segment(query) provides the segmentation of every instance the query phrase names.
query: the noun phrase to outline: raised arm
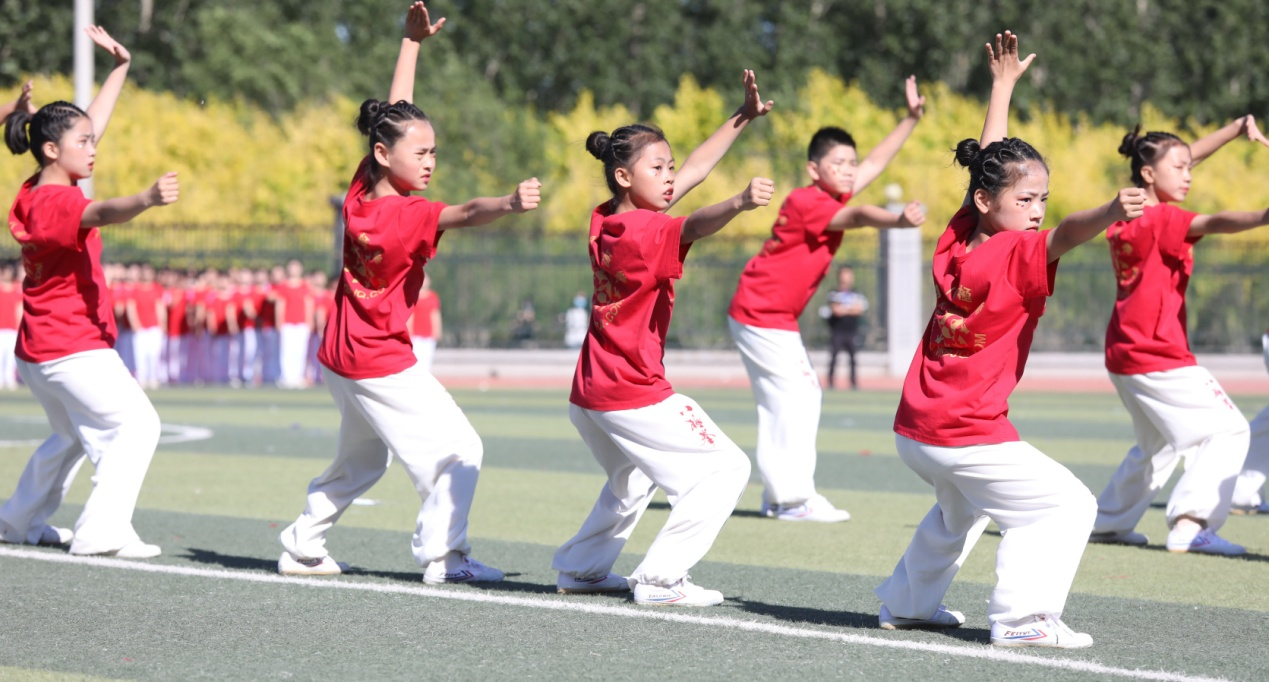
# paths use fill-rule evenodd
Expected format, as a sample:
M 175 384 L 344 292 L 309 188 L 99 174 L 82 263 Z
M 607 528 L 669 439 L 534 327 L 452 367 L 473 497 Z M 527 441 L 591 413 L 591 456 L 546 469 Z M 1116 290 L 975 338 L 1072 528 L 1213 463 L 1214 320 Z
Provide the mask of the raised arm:
M 1256 142 L 1269 146 L 1269 141 L 1259 130 L 1253 116 L 1248 114 L 1233 121 L 1214 132 L 1196 141 L 1190 145 L 1192 157 L 1192 166 L 1196 166 L 1226 144 L 1240 137 L 1246 137 L 1249 141 Z
M 114 57 L 115 65 L 86 111 L 93 124 L 96 143 L 100 144 L 126 78 L 131 58 L 127 49 L 115 40 L 101 26 L 90 26 L 84 30 L 95 43 Z
M 473 199 L 463 204 L 448 206 L 442 210 L 439 219 L 440 230 L 461 228 L 486 224 L 506 215 L 514 213 L 523 213 L 537 208 L 541 197 L 541 183 L 534 177 L 519 184 L 515 193 L 501 197 L 485 197 Z
M 1262 211 L 1255 211 L 1245 212 L 1227 211 L 1209 215 L 1199 215 L 1194 218 L 1188 232 L 1188 236 L 1194 237 L 1212 234 L 1230 234 L 1244 231 L 1269 224 L 1269 209 Z
M 1035 58 L 1034 52 L 1022 60 L 1018 59 L 1018 37 L 1009 31 L 996 35 L 994 50 L 991 43 L 987 43 L 986 47 L 993 83 L 984 125 L 979 142 L 983 148 L 993 142 L 1005 139 L 1008 135 L 1008 122 L 1009 108 L 1013 90 L 1017 82 Z M 967 192 L 962 205 L 968 205 L 972 200 L 972 193 Z
M 729 119 L 685 159 L 675 178 L 674 185 L 674 193 L 670 204 L 665 210 L 676 203 L 707 177 L 747 125 L 754 119 L 767 114 L 774 107 L 774 102 L 769 100 L 764 102 L 761 98 L 756 83 L 756 76 L 752 70 L 745 70 L 743 79 L 745 90 L 745 102 L 733 116 Z
M 1091 239 L 1116 222 L 1132 220 L 1142 215 L 1146 199 L 1146 193 L 1144 189 L 1134 187 L 1120 190 L 1116 198 L 1099 207 L 1069 214 L 1059 225 L 1048 233 L 1047 239 L 1048 261 L 1053 262 L 1077 246 Z
M 127 222 L 149 208 L 168 205 L 177 201 L 179 197 L 179 185 L 176 172 L 164 174 L 151 188 L 135 195 L 93 202 L 86 207 L 81 218 L 81 228 L 97 227 Z
M 423 2 L 413 2 L 407 13 L 404 33 L 388 99 L 389 104 L 403 100 L 413 103 L 416 65 L 421 42 L 439 32 L 447 19 L 441 18 L 433 25 Z
M 872 149 L 859 165 L 854 183 L 853 194 L 857 194 L 874 181 L 884 170 L 897 154 L 912 132 L 923 115 L 925 97 L 919 95 L 915 76 L 909 76 L 905 82 L 905 90 L 908 114 L 887 136 L 882 142 Z
M 19 97 L 10 103 L 0 105 L 0 120 L 6 118 L 15 111 L 23 111 L 34 116 L 38 109 L 32 104 L 32 97 L 33 85 L 32 81 L 28 81 L 23 85 Z
M 742 212 L 769 204 L 774 192 L 774 181 L 764 178 L 754 178 L 743 192 L 721 203 L 699 209 L 691 214 L 684 222 L 682 226 L 680 239 L 681 243 L 690 243 L 711 235 L 722 229 L 725 225 Z
M 877 206 L 867 205 L 843 207 L 830 220 L 828 229 L 838 231 L 864 227 L 889 228 L 906 228 L 919 226 L 925 222 L 925 214 L 919 203 L 914 201 L 906 205 L 901 213 L 895 213 Z

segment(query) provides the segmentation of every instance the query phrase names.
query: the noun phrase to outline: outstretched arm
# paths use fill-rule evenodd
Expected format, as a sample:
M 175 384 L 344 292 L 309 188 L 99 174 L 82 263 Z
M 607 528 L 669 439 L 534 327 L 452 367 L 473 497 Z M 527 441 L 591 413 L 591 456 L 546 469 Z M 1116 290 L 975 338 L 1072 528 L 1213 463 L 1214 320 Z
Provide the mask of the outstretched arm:
M 725 225 L 742 212 L 769 204 L 774 192 L 774 182 L 765 178 L 754 178 L 743 192 L 723 202 L 697 210 L 690 215 L 683 223 L 680 238 L 681 243 L 690 243 L 711 235 L 722 229 Z
M 519 184 L 515 193 L 501 197 L 485 197 L 473 199 L 463 204 L 448 206 L 442 210 L 439 219 L 439 230 L 454 229 L 486 224 L 511 213 L 523 213 L 538 208 L 541 196 L 541 184 L 535 177 Z
M 32 115 L 36 113 L 37 109 L 32 102 L 31 98 L 33 87 L 32 81 L 28 81 L 23 85 L 19 97 L 10 103 L 0 105 L 0 121 L 7 117 L 15 111 L 23 111 Z
M 745 70 L 743 80 L 745 88 L 745 103 L 723 125 L 685 159 L 675 178 L 674 192 L 670 206 L 674 205 L 707 177 L 747 125 L 754 119 L 767 114 L 774 107 L 774 102 L 769 100 L 764 102 L 761 98 L 756 83 L 756 76 L 752 70 Z
M 100 144 L 126 78 L 131 58 L 127 49 L 115 40 L 101 26 L 91 26 L 85 29 L 93 42 L 114 56 L 115 65 L 86 111 L 93 125 L 96 144 Z
M 867 205 L 841 208 L 830 221 L 827 229 L 839 231 L 864 227 L 889 228 L 902 228 L 915 227 L 924 223 L 925 215 L 919 203 L 914 201 L 905 206 L 903 212 L 895 213 L 877 206 Z
M 421 42 L 439 32 L 447 19 L 441 18 L 433 25 L 423 2 L 419 1 L 413 3 L 407 12 L 405 29 L 388 99 L 389 104 L 401 101 L 413 102 L 416 65 Z
M 1212 234 L 1230 234 L 1244 231 L 1269 224 L 1269 210 L 1261 211 L 1242 212 L 1228 211 L 1209 215 L 1198 215 L 1193 219 L 1187 236 L 1194 237 Z
M 1091 239 L 1116 222 L 1132 220 L 1142 215 L 1146 199 L 1146 193 L 1144 189 L 1134 187 L 1120 190 L 1116 198 L 1099 207 L 1069 214 L 1059 225 L 1048 233 L 1047 240 L 1048 262 L 1053 262 L 1077 246 Z
M 905 90 L 908 114 L 882 142 L 872 149 L 859 165 L 854 184 L 853 194 L 857 194 L 874 181 L 884 170 L 897 154 L 912 132 L 923 115 L 925 97 L 919 95 L 915 76 L 909 76 L 905 82 Z
M 1228 143 L 1239 137 L 1246 137 L 1249 141 L 1258 142 L 1269 147 L 1269 141 L 1259 130 L 1253 116 L 1249 114 L 1235 120 L 1214 132 L 1196 141 L 1190 146 L 1192 157 L 1192 167 L 1197 165 Z
M 81 228 L 99 227 L 106 225 L 125 223 L 149 208 L 168 205 L 177 201 L 179 197 L 179 186 L 176 172 L 164 174 L 151 188 L 136 195 L 92 202 L 85 209 L 81 219 Z
M 1034 53 L 1021 60 L 1018 59 L 1018 41 L 1017 36 L 1006 30 L 1003 35 L 996 34 L 994 50 L 991 43 L 986 44 L 990 70 L 992 75 L 993 83 L 984 125 L 979 142 L 982 148 L 993 142 L 1005 139 L 1008 135 L 1008 123 L 1009 107 L 1013 91 L 1017 82 L 1035 58 Z M 967 192 L 962 206 L 968 205 L 972 200 L 972 193 Z

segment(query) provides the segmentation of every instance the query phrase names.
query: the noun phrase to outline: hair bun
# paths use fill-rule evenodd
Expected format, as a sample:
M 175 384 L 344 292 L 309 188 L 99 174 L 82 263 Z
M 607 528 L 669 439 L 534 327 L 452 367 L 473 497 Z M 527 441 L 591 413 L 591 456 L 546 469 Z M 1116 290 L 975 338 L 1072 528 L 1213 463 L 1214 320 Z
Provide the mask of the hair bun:
M 370 135 L 378 120 L 385 112 L 388 107 L 386 103 L 372 98 L 364 101 L 361 106 L 359 115 L 356 122 L 357 129 L 364 135 Z
M 609 134 L 603 131 L 595 131 L 590 134 L 586 141 L 586 149 L 590 153 L 597 159 L 602 160 L 611 153 L 611 139 Z
M 27 127 L 32 117 L 28 112 L 21 110 L 14 110 L 4 121 L 5 128 L 4 135 L 6 145 L 13 154 L 18 155 L 26 153 L 30 148 L 30 141 Z
M 958 143 L 954 151 L 956 163 L 963 167 L 969 168 L 978 158 L 982 150 L 980 144 L 977 139 L 971 138 L 967 138 Z
M 1132 158 L 1135 155 L 1138 143 L 1140 139 L 1141 124 L 1137 124 L 1134 129 L 1123 137 L 1121 144 L 1118 149 L 1118 153 L 1126 157 Z

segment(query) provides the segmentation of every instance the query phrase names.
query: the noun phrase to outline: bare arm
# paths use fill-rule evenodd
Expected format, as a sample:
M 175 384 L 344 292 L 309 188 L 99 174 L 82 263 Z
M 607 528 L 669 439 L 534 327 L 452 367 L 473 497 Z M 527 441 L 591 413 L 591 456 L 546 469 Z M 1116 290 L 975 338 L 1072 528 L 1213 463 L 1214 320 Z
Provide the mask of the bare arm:
M 167 308 L 163 301 L 161 300 L 155 302 L 156 318 L 158 321 L 158 327 L 166 333 L 168 320 Z
M 674 185 L 674 193 L 670 206 L 674 205 L 707 177 L 749 123 L 755 118 L 766 115 L 774 105 L 773 101 L 762 102 L 756 83 L 756 77 L 753 71 L 747 69 L 744 73 L 745 101 L 733 116 L 729 119 L 685 159 L 675 178 Z
M 514 213 L 523 213 L 537 208 L 540 201 L 541 183 L 535 178 L 520 183 L 515 193 L 501 197 L 485 197 L 473 199 L 463 204 L 448 206 L 441 211 L 439 219 L 439 228 L 443 230 L 474 226 L 486 224 L 506 215 Z
M 139 319 L 138 311 L 134 300 L 129 299 L 125 304 L 126 318 L 131 328 L 137 330 L 142 328 Z
M 1269 224 L 1269 210 L 1261 212 L 1256 211 L 1246 212 L 1239 212 L 1229 211 L 1208 215 L 1197 215 L 1191 223 L 1187 236 L 1194 237 L 1213 234 L 1233 234 Z
M 105 131 L 124 84 L 130 64 L 130 54 L 126 48 L 116 41 L 100 26 L 91 26 L 85 29 L 93 41 L 112 55 L 115 60 L 115 65 L 86 111 L 93 124 L 95 139 L 99 145 Z
M 764 178 L 754 178 L 743 192 L 723 202 L 696 210 L 682 224 L 680 239 L 681 243 L 690 243 L 711 235 L 722 229 L 725 225 L 742 212 L 769 204 L 774 191 L 774 182 Z
M 179 197 L 179 186 L 176 172 L 164 174 L 151 188 L 136 195 L 92 202 L 85 209 L 81 219 L 81 228 L 86 228 L 125 223 L 149 208 L 168 205 L 177 201 Z
M 1146 191 L 1135 187 L 1120 190 L 1116 198 L 1099 207 L 1069 214 L 1059 225 L 1048 233 L 1047 238 L 1048 261 L 1052 263 L 1077 246 L 1091 239 L 1116 222 L 1136 219 L 1142 215 L 1146 199 Z
M 230 334 L 239 334 L 238 319 L 238 315 L 237 306 L 229 302 L 226 306 L 225 314 L 226 316 L 227 327 Z
M 1240 137 L 1246 137 L 1249 141 L 1258 142 L 1269 147 L 1269 141 L 1259 130 L 1253 116 L 1249 114 L 1235 120 L 1214 132 L 1196 141 L 1190 146 L 1192 157 L 1192 166 L 1196 166 L 1217 151 L 1226 144 Z
M 904 207 L 903 213 L 895 213 L 877 206 L 865 205 L 841 208 L 829 222 L 828 230 L 837 231 L 865 227 L 888 228 L 898 228 L 915 227 L 924 223 L 925 215 L 919 203 L 913 201 Z
M 442 17 L 434 25 L 430 21 L 429 13 L 422 2 L 413 2 L 407 13 L 405 29 L 391 86 L 388 100 L 389 104 L 401 101 L 413 102 L 416 66 L 421 42 L 439 32 L 446 20 Z
M 905 82 L 905 92 L 908 111 L 908 115 L 860 162 L 855 179 L 853 193 L 857 194 L 874 181 L 884 170 L 897 154 L 912 132 L 923 115 L 925 98 L 919 95 L 915 76 L 910 76 Z
M 0 105 L 0 120 L 6 118 L 15 111 L 24 111 L 32 115 L 36 113 L 37 109 L 33 104 L 31 98 L 33 89 L 33 85 L 32 81 L 28 81 L 23 85 L 19 97 L 10 103 Z
M 1034 53 L 1022 60 L 1018 59 L 1018 41 L 1017 36 L 1006 30 L 1003 35 L 996 34 L 994 50 L 991 43 L 986 44 L 990 70 L 992 74 L 993 84 L 984 125 L 979 142 L 982 148 L 993 142 L 1005 139 L 1008 135 L 1008 121 L 1009 107 L 1013 90 L 1018 80 L 1031 64 L 1035 57 Z M 972 200 L 972 194 L 968 191 L 961 206 L 968 205 Z

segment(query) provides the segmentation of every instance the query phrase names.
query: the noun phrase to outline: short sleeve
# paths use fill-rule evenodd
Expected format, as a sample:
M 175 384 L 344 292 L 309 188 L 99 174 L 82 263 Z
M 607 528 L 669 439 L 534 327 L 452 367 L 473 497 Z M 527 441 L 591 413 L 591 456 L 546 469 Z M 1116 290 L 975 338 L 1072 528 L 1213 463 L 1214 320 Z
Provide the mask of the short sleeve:
M 1047 245 L 1049 230 L 1034 232 L 1021 232 L 1014 240 L 1007 264 L 1006 277 L 1015 290 L 1024 298 L 1046 297 L 1052 295 L 1058 262 L 1048 263 Z
M 653 268 L 653 274 L 657 280 L 678 279 L 682 276 L 683 264 L 691 244 L 681 242 L 682 226 L 686 219 L 682 217 L 672 218 L 657 213 L 653 219 L 652 238 L 645 243 L 644 254 L 645 261 Z
M 446 204 L 430 201 L 422 197 L 407 197 L 399 217 L 402 240 L 409 253 L 427 260 L 433 258 L 436 252 L 436 246 L 440 238 L 439 217 Z
M 1175 258 L 1181 258 L 1188 250 L 1189 246 L 1197 242 L 1202 236 L 1190 237 L 1189 230 L 1192 223 L 1197 214 L 1168 204 L 1166 226 L 1160 238 L 1160 251 L 1166 255 Z

